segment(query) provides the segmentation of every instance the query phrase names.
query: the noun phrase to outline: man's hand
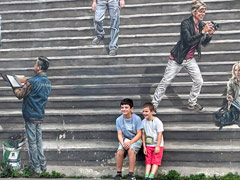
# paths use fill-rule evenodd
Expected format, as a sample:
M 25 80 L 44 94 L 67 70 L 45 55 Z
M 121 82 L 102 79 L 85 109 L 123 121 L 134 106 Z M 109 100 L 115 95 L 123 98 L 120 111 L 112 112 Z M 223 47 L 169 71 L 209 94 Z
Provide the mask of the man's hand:
M 92 4 L 92 11 L 95 11 L 96 9 L 96 2 L 95 0 Z
M 125 6 L 125 0 L 120 0 L 120 8 L 124 8 Z
M 231 102 L 235 101 L 234 100 L 232 96 L 230 94 L 228 97 L 227 95 L 227 100 Z

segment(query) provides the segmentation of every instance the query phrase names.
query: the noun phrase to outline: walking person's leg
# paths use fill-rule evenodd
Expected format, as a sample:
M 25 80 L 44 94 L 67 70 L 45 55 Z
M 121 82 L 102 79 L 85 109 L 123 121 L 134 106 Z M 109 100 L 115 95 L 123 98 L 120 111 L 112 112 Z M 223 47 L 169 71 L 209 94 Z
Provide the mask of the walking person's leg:
M 107 0 L 98 0 L 97 3 L 96 9 L 95 11 L 94 22 L 95 30 L 97 35 L 92 42 L 93 45 L 98 45 L 104 37 L 105 31 L 104 33 L 103 25 L 103 21 L 105 17 L 105 13 L 107 9 Z
M 40 167 L 42 171 L 46 171 L 46 159 L 44 153 L 42 142 L 42 124 L 37 124 L 36 132 L 37 146 L 38 154 L 38 158 L 40 163 Z
M 158 85 L 153 96 L 152 101 L 152 102 L 154 106 L 156 112 L 159 103 L 162 99 L 162 98 L 165 93 L 166 89 L 171 82 L 174 77 L 179 73 L 183 66 L 178 64 L 177 62 L 173 60 L 169 60 L 166 68 L 165 71 L 164 75 L 162 79 Z
M 117 54 L 118 42 L 119 31 L 120 19 L 120 12 L 119 1 L 117 0 L 110 0 L 109 3 L 109 9 L 110 19 L 111 31 L 110 36 L 109 51 L 109 55 L 115 55 Z
M 185 68 L 190 76 L 193 82 L 193 84 L 190 93 L 188 102 L 189 106 L 188 107 L 189 109 L 202 110 L 203 108 L 202 106 L 197 103 L 197 99 L 200 93 L 202 85 L 203 85 L 203 79 L 198 65 L 194 57 L 193 59 L 186 61 L 187 62 L 183 64 Z
M 28 151 L 30 164 L 33 169 L 34 169 L 35 173 L 40 173 L 40 165 L 38 157 L 37 143 L 36 136 L 36 124 L 29 122 L 25 121 L 25 129 L 28 145 Z

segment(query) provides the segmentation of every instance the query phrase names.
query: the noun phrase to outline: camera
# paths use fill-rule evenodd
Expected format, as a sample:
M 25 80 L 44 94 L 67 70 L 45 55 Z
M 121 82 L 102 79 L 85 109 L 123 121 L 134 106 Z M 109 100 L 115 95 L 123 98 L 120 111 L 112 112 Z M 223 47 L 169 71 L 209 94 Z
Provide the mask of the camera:
M 212 27 L 216 30 L 220 29 L 219 28 L 219 24 L 218 24 L 213 21 L 211 21 L 211 22 L 213 26 Z

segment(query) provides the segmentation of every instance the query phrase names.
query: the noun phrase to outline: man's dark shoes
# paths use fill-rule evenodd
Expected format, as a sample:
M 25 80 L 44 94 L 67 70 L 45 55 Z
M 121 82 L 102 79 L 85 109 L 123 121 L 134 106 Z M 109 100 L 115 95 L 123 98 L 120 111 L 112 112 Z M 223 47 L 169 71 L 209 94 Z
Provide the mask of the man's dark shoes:
M 117 54 L 117 50 L 110 50 L 109 53 L 110 56 L 116 56 Z
M 102 41 L 104 37 L 95 37 L 92 42 L 92 45 L 99 45 L 101 41 Z
M 114 180 L 121 180 L 122 178 L 123 177 L 119 174 L 117 174 L 114 178 Z

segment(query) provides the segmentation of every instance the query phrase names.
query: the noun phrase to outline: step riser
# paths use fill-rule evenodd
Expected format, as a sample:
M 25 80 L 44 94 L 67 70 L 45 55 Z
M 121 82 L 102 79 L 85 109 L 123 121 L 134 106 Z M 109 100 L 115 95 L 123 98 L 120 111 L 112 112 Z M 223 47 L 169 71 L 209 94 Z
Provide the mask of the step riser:
M 29 57 L 29 55 L 34 56 L 38 56 L 43 53 L 47 56 L 52 56 L 56 55 L 59 56 L 63 56 L 70 55 L 68 56 L 75 55 L 93 55 L 91 54 L 107 55 L 109 51 L 108 48 L 108 43 L 107 45 L 106 43 L 104 48 L 97 48 L 77 49 L 68 49 L 64 48 L 63 50 L 59 49 L 60 50 L 40 50 L 28 51 L 26 52 L 22 51 L 2 52 L 2 56 L 0 57 L 4 58 L 13 57 L 18 55 L 18 57 Z M 171 43 L 173 44 L 165 46 L 143 47 L 144 46 L 136 47 L 120 47 L 118 50 L 118 54 L 139 54 L 143 52 L 154 53 L 160 53 L 158 52 L 166 53 L 170 52 L 175 43 Z M 226 44 L 211 44 L 206 48 L 202 48 L 206 51 L 212 51 L 216 50 L 216 48 L 220 51 L 232 51 L 239 50 L 240 42 L 238 43 L 233 43 L 229 44 L 229 42 L 226 49 Z
M 101 164 L 107 165 L 109 160 L 115 159 L 116 150 L 112 150 L 107 152 L 99 150 L 100 151 L 87 151 L 89 150 L 81 151 L 72 151 L 70 150 L 66 151 L 66 150 L 58 152 L 57 150 L 47 151 L 45 149 L 44 153 L 46 157 L 47 161 L 71 161 L 72 163 L 76 162 L 77 163 L 81 162 L 82 164 L 87 163 L 84 161 L 90 161 L 94 162 L 98 164 L 98 162 L 96 162 L 96 159 L 101 162 Z M 188 161 L 189 162 L 227 162 L 229 161 L 234 162 L 238 162 L 239 160 L 239 152 L 235 152 L 230 155 L 228 154 L 231 152 L 193 152 L 189 151 L 181 152 L 173 152 L 166 150 L 165 149 L 163 159 L 164 162 L 172 162 L 170 161 L 179 162 L 184 162 Z M 28 154 L 26 151 L 22 151 L 21 154 L 21 158 L 24 162 L 28 160 Z M 137 160 L 140 161 L 144 162 L 144 158 L 143 154 L 139 152 Z M 0 157 L 1 159 L 2 157 L 2 152 Z M 113 163 L 112 161 L 111 164 Z
M 51 94 L 56 95 L 70 95 L 68 96 L 75 95 L 83 96 L 90 95 L 110 95 L 127 94 L 131 95 L 142 94 L 153 94 L 156 88 L 156 86 L 152 87 L 130 87 L 118 86 L 120 87 L 110 88 L 101 87 L 97 88 L 87 88 L 81 87 L 73 89 L 67 88 L 57 89 L 53 88 L 51 92 Z M 215 93 L 217 94 L 224 93 L 226 88 L 226 85 L 214 85 L 210 86 L 203 86 L 201 92 L 202 94 L 207 93 Z M 171 94 L 187 94 L 190 92 L 191 86 L 171 86 L 171 85 L 166 89 L 166 94 L 170 93 Z M 1 96 L 11 96 L 13 95 L 10 89 L 6 90 L 0 90 L 1 94 Z
M 135 83 L 133 84 L 142 83 L 159 83 L 162 78 L 162 74 L 158 76 L 160 77 L 153 76 L 155 77 L 148 76 L 150 77 L 143 78 L 145 77 L 140 78 L 138 77 L 132 77 L 106 78 L 102 77 L 98 78 L 87 78 L 81 77 L 77 78 L 56 79 L 52 79 L 50 78 L 52 85 L 68 85 L 77 84 L 81 85 L 88 84 L 130 84 Z M 217 76 L 211 75 L 206 75 L 208 76 L 202 75 L 205 82 L 210 81 L 216 81 L 227 80 L 232 77 L 231 76 L 230 74 L 228 75 L 215 75 Z M 192 81 L 190 77 L 187 75 L 183 75 L 185 76 L 179 76 L 175 78 L 174 78 L 172 82 L 190 82 Z M 0 84 L 1 87 L 5 87 L 6 85 L 6 83 L 1 81 Z
M 90 10 L 91 3 L 89 3 L 84 7 L 88 7 L 88 9 L 84 9 L 76 10 L 73 9 L 69 10 L 62 10 L 60 11 L 58 10 L 41 12 L 37 12 L 37 11 L 33 13 L 29 12 L 21 13 L 15 13 L 3 14 L 2 16 L 4 20 L 21 19 L 34 19 L 49 18 L 70 17 L 72 17 L 93 16 L 95 14 Z M 121 15 L 132 15 L 134 11 L 138 13 L 136 14 L 148 14 L 149 12 L 154 13 L 166 13 L 173 12 L 173 10 L 177 12 L 180 8 L 182 12 L 189 12 L 189 9 L 191 6 L 190 2 L 189 4 L 171 5 L 155 5 L 151 6 L 131 7 L 126 7 L 122 9 L 121 10 Z M 225 4 L 221 2 L 208 2 L 207 5 L 209 10 L 217 10 L 226 8 L 226 4 Z M 239 8 L 239 4 L 238 4 L 234 2 L 229 2 L 228 4 L 228 8 L 230 9 L 234 9 Z M 43 9 L 41 10 L 47 9 L 44 7 L 41 8 L 41 4 L 40 3 L 40 7 L 38 3 L 38 7 L 35 9 Z M 68 8 L 72 8 L 71 4 L 69 5 L 67 4 L 63 7 Z M 207 16 L 211 16 L 211 12 L 210 15 L 207 10 Z M 9 5 L 8 8 L 12 6 L 13 5 Z M 108 12 L 105 14 L 109 15 Z M 131 3 L 130 1 L 127 5 Z M 84 6 L 80 6 L 78 7 L 82 7 Z M 76 2 L 79 3 L 81 2 Z M 223 18 L 225 17 L 224 15 Z
M 215 130 L 205 131 L 203 130 L 199 132 L 197 131 L 184 131 L 186 130 L 178 131 L 167 131 L 165 128 L 164 134 L 164 138 L 166 142 L 169 140 L 181 141 L 182 140 L 197 140 L 195 141 L 213 140 L 218 141 L 218 140 L 239 139 L 240 135 L 240 132 L 234 132 L 225 130 L 223 126 L 223 131 L 219 131 L 217 126 Z M 102 140 L 113 141 L 117 141 L 117 133 L 115 130 L 109 131 L 72 131 L 70 130 L 66 131 L 62 130 L 49 132 L 50 131 L 44 131 L 43 129 L 43 140 L 49 140 L 58 139 L 64 136 L 64 140 L 98 140 L 96 139 Z M 2 133 L 4 132 L 0 132 L 1 138 L 2 139 L 6 139 L 13 135 L 17 133 L 23 133 L 24 131 L 23 129 L 22 131 L 8 132 Z
M 56 40 L 36 41 L 28 41 L 26 38 L 26 41 L 22 40 L 23 41 L 15 41 L 11 42 L 7 41 L 3 41 L 2 47 L 3 49 L 14 48 L 20 48 L 24 47 L 26 48 L 41 47 L 70 46 L 79 46 L 90 45 L 93 39 L 92 37 L 85 40 L 85 39 Z M 119 45 L 135 43 L 154 43 L 173 42 L 177 42 L 179 38 L 178 36 L 171 36 L 165 37 L 167 36 L 161 37 L 154 36 L 149 38 L 147 37 L 140 37 L 130 38 L 120 37 L 118 41 Z M 240 35 L 240 34 L 220 35 L 216 34 L 215 36 L 214 34 L 214 40 L 233 39 L 237 39 Z M 99 45 L 108 44 L 110 40 L 109 38 L 105 38 L 103 42 L 99 43 L 101 44 Z
M 12 5 L 6 4 L 0 4 L 0 11 L 13 10 L 21 10 L 46 9 L 58 8 L 73 7 L 71 8 L 78 7 L 89 7 L 91 4 L 92 3 L 87 0 L 83 0 L 79 1 L 71 1 L 59 2 L 60 1 L 53 2 L 47 2 L 41 1 L 43 2 L 32 3 L 31 1 L 28 3 L 24 3 L 10 4 Z
M 43 31 L 39 30 L 39 32 L 3 32 L 3 39 L 9 39 L 30 38 L 35 38 L 54 37 L 74 37 L 87 36 L 94 35 L 95 33 L 93 27 L 93 25 L 90 25 L 91 29 L 81 30 L 61 30 L 61 28 L 60 27 L 58 31 Z M 139 28 L 140 27 L 134 28 L 136 27 L 132 28 L 120 27 L 121 33 L 123 35 L 127 35 L 132 34 L 130 35 L 138 34 L 142 34 L 143 32 L 146 34 L 151 34 L 151 33 L 155 34 L 156 32 L 167 33 L 175 33 L 179 32 L 179 25 L 172 26 L 170 25 L 164 25 L 166 26 L 162 26 L 148 27 L 150 26 Z M 233 23 L 228 23 L 220 24 L 221 27 L 220 30 L 223 31 L 240 30 L 237 28 L 235 28 L 240 26 L 240 22 L 235 22 Z M 105 27 L 105 33 L 109 35 L 109 27 Z M 49 30 L 51 30 L 50 27 Z
M 117 57 L 119 56 L 112 57 L 107 55 L 102 57 L 81 58 L 80 56 L 75 56 L 77 57 L 72 58 L 68 56 L 63 56 L 58 58 L 54 57 L 55 58 L 49 57 L 50 61 L 50 68 L 55 66 L 73 66 L 92 65 L 106 65 L 129 64 L 161 64 L 163 63 L 165 67 L 166 67 L 168 59 L 169 59 L 169 53 L 168 51 L 167 55 L 159 56 L 161 55 L 151 56 L 152 55 L 146 56 L 143 53 L 143 56 L 136 57 L 130 56 L 132 57 Z M 233 62 L 233 63 L 229 63 L 223 64 L 220 66 L 226 66 L 230 68 L 230 69 L 226 70 L 226 69 L 222 72 L 231 72 L 231 68 L 231 67 L 235 61 L 236 63 L 239 59 L 240 53 L 221 53 L 217 54 L 209 55 L 207 54 L 203 54 L 201 60 L 198 62 L 227 62 L 224 60 L 228 59 L 228 61 Z M 16 60 L 19 58 L 11 58 L 8 62 L 5 58 L 1 58 L 1 68 L 7 68 L 12 67 L 13 63 L 15 68 L 19 68 L 20 67 L 24 68 L 29 67 L 33 67 L 34 65 L 36 56 L 29 56 L 30 60 Z M 20 72 L 27 76 L 27 73 L 30 75 L 28 72 Z M 161 74 L 160 70 L 157 74 Z M 48 73 L 50 73 L 50 69 L 49 69 Z M 146 71 L 144 74 L 147 73 Z M 198 65 L 201 66 L 201 64 Z
M 74 124 L 79 125 L 93 123 L 99 123 L 114 124 L 116 119 L 121 115 L 120 108 L 119 109 L 119 113 L 107 114 L 94 114 L 72 115 L 61 115 L 61 112 L 57 115 L 50 115 L 46 114 L 44 120 L 44 124 L 52 123 L 56 123 L 61 124 L 64 122 L 66 124 Z M 164 122 L 194 122 L 192 123 L 200 122 L 204 122 L 208 123 L 210 122 L 214 122 L 216 118 L 214 113 L 202 113 L 197 114 L 192 111 L 190 109 L 188 114 L 180 114 L 162 113 L 155 115 L 158 117 Z M 20 111 L 19 114 L 14 116 L 13 115 L 5 116 L 0 116 L 1 120 L 2 123 L 11 124 L 15 127 L 15 124 L 23 124 L 24 121 L 21 114 L 20 115 Z M 138 112 L 134 111 L 136 113 L 143 119 L 143 115 L 139 110 Z M 142 105 L 142 104 L 134 107 L 141 109 Z M 164 102 L 160 103 L 159 107 L 161 110 L 161 105 L 162 107 Z M 4 136 L 6 138 L 10 136 Z M 20 107 L 19 111 L 22 109 Z M 182 107 L 185 108 L 186 111 L 186 107 Z
M 82 109 L 87 108 L 119 108 L 119 103 L 122 99 L 112 100 L 108 100 L 105 98 L 101 100 L 81 101 L 75 101 L 77 100 L 72 101 L 68 100 L 68 101 L 64 100 L 54 101 L 49 100 L 46 106 L 46 108 L 53 109 L 64 109 L 68 108 L 71 109 L 78 108 Z M 175 99 L 163 99 L 161 105 L 160 103 L 159 107 L 186 106 L 188 102 L 187 99 L 177 99 L 173 98 Z M 225 97 L 221 98 L 223 99 L 216 98 L 212 98 L 206 99 L 198 98 L 198 103 L 202 105 L 203 106 L 221 106 Z M 7 101 L 5 102 L 0 102 L 0 109 L 21 109 L 21 101 Z M 134 100 L 135 107 L 142 107 L 143 104 L 148 101 L 152 101 L 151 100 L 150 96 L 149 98 L 141 98 L 141 100 Z
M 48 76 L 65 76 L 86 75 L 129 75 L 130 73 L 135 74 L 149 74 L 147 73 L 156 74 L 163 74 L 165 71 L 166 66 L 162 65 L 163 66 L 157 65 L 154 67 L 151 66 L 147 67 L 128 67 L 130 66 L 126 67 L 99 68 L 95 67 L 91 68 L 80 68 L 68 67 L 60 69 L 49 69 L 48 72 Z M 221 64 L 212 66 L 208 65 L 203 65 L 199 64 L 199 69 L 200 67 L 201 72 L 231 72 L 232 65 L 231 64 L 227 65 L 223 65 Z M 29 68 L 25 69 L 7 70 L 3 70 L 0 72 L 8 74 L 13 74 L 19 75 L 23 74 L 28 77 L 33 75 L 33 68 L 32 70 L 30 66 Z M 226 79 L 222 79 L 226 81 L 228 80 Z M 185 72 L 186 74 L 186 71 L 182 71 Z
M 55 28 L 60 27 L 58 28 L 65 27 L 92 27 L 93 25 L 93 16 L 91 19 L 81 20 L 77 20 L 73 19 L 67 20 L 49 21 L 25 22 L 7 23 L 9 22 L 4 23 L 4 20 L 2 24 L 3 28 L 3 29 L 10 30 L 16 30 L 25 29 L 28 27 L 29 29 L 50 28 L 54 27 Z M 131 25 L 146 24 L 151 21 L 151 24 L 155 24 L 171 22 L 172 23 L 178 23 L 185 19 L 189 17 L 189 14 L 186 15 L 166 16 L 141 17 L 127 18 L 121 18 L 121 25 Z M 230 12 L 226 13 L 220 13 L 208 14 L 208 18 L 206 17 L 205 21 L 209 21 L 213 20 L 211 16 L 214 16 L 214 21 L 218 20 L 222 20 L 237 19 L 240 17 L 240 12 Z M 106 26 L 110 26 L 110 19 L 106 18 L 104 22 L 105 27 Z M 223 26 L 220 25 L 221 30 Z

